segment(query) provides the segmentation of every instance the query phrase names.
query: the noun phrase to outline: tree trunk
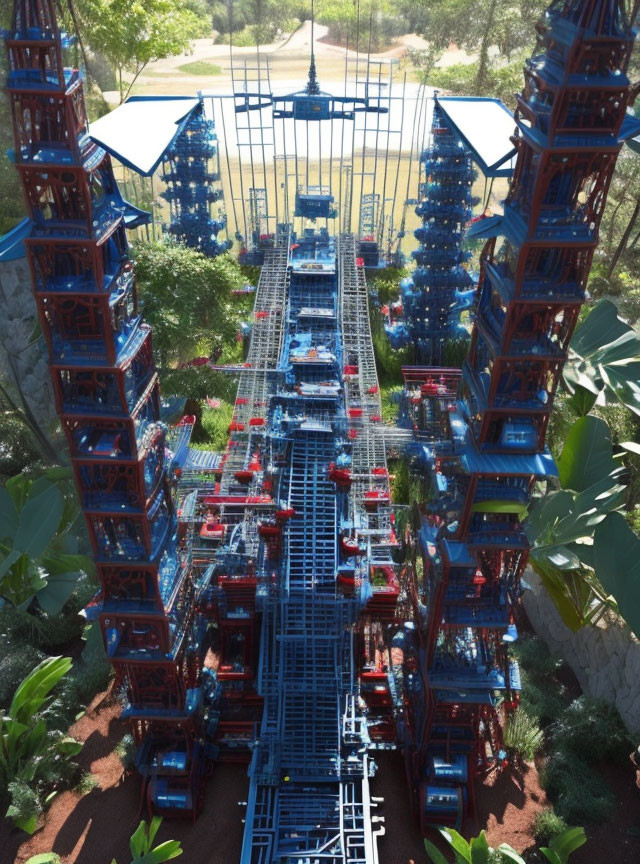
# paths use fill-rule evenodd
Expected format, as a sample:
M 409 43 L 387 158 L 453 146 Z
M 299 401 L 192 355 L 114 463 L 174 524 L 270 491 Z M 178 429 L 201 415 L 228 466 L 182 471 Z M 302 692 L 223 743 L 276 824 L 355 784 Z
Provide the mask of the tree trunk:
M 640 239 L 640 230 L 636 235 L 633 240 L 629 245 L 628 250 L 633 250 L 636 246 L 638 242 Z
M 624 201 L 624 191 L 623 196 L 614 208 L 608 228 L 607 234 L 606 245 L 606 251 L 610 252 L 613 242 L 613 236 L 617 214 L 622 205 Z
M 607 273 L 607 278 L 611 278 L 611 277 L 620 257 L 625 250 L 628 239 L 640 213 L 640 201 L 638 201 L 635 206 L 634 210 L 615 252 Z
M 487 16 L 483 33 L 479 55 L 479 60 L 478 69 L 474 85 L 474 95 L 478 96 L 483 94 L 486 78 L 488 73 L 489 63 L 488 51 L 491 43 L 491 35 L 494 29 L 494 18 L 497 0 L 492 0 Z

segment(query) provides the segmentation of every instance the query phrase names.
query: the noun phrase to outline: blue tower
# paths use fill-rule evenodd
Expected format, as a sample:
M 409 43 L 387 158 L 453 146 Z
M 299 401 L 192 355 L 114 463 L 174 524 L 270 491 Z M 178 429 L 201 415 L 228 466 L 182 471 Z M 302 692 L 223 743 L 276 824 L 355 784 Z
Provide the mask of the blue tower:
M 423 687 L 409 694 L 414 742 L 411 756 L 421 824 L 460 824 L 465 814 L 474 810 L 474 776 L 501 761 L 501 720 L 517 706 L 521 678 L 508 646 L 517 636 L 513 615 L 528 554 L 528 539 L 522 523 L 535 483 L 558 475 L 544 439 L 560 376 L 583 301 L 610 181 L 620 149 L 632 123 L 625 116 L 633 92 L 626 72 L 636 33 L 633 26 L 639 3 L 612 0 L 554 0 L 540 22 L 538 51 L 525 67 L 525 85 L 515 114 L 517 160 L 500 227 L 501 241 L 492 236 L 482 252 L 475 320 L 458 392 L 436 369 L 422 370 L 426 380 L 407 387 L 418 430 L 423 436 L 434 496 L 423 508 L 419 540 L 426 570 L 419 610 L 420 642 L 408 650 L 415 664 L 421 663 Z
M 133 210 L 121 197 L 107 152 L 89 138 L 82 79 L 78 70 L 65 66 L 66 35 L 59 30 L 54 0 L 15 0 L 11 29 L 4 33 L 10 68 L 7 83 L 15 134 L 14 158 L 24 190 L 33 229 L 26 243 L 40 323 L 46 340 L 58 415 L 68 441 L 79 499 L 85 516 L 101 589 L 89 611 L 101 622 L 105 648 L 126 699 L 124 715 L 130 719 L 139 749 L 138 762 L 149 804 L 160 810 L 196 811 L 204 778 L 200 744 L 195 733 L 201 711 L 198 665 L 194 662 L 196 637 L 195 588 L 188 563 L 176 544 L 176 516 L 165 456 L 166 426 L 161 422 L 159 384 L 152 353 L 151 332 L 138 311 L 136 286 L 125 228 Z
M 221 207 L 217 218 L 211 216 L 212 205 L 222 200 L 224 192 L 221 188 L 216 134 L 213 121 L 207 118 L 204 109 L 204 103 L 200 99 L 200 104 L 192 114 L 183 130 L 166 154 L 163 166 L 163 178 L 168 187 L 161 195 L 169 202 L 170 210 L 168 232 L 179 241 L 212 257 L 227 251 L 232 245 L 230 240 L 218 241 L 218 234 L 225 228 L 226 218 Z
M 411 254 L 417 265 L 412 276 L 405 277 L 400 284 L 400 303 L 395 305 L 399 319 L 386 327 L 392 346 L 398 348 L 408 344 L 416 345 L 416 362 L 429 364 L 441 364 L 443 345 L 450 339 L 468 338 L 468 331 L 460 322 L 460 313 L 472 305 L 475 292 L 474 280 L 463 265 L 471 257 L 471 253 L 463 249 L 464 230 L 477 200 L 473 198 L 471 188 L 476 175 L 470 156 L 462 141 L 451 131 L 435 96 L 430 148 L 421 155 L 425 173 L 425 183 L 416 212 L 422 219 L 422 225 L 413 233 L 421 246 Z

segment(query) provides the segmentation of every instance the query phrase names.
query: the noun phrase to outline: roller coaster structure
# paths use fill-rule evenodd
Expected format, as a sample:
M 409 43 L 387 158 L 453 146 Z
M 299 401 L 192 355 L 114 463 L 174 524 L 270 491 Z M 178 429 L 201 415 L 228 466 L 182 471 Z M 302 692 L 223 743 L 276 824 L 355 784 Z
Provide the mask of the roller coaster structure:
M 369 320 L 365 254 L 391 246 L 365 233 L 372 193 L 365 190 L 370 164 L 363 162 L 358 237 L 351 232 L 352 185 L 340 189 L 338 215 L 331 190 L 296 171 L 296 203 L 254 247 L 262 259 L 249 353 L 243 366 L 226 450 L 219 456 L 190 448 L 191 417 L 169 431 L 162 421 L 150 331 L 139 314 L 125 228 L 145 218 L 120 197 L 108 154 L 89 138 L 81 75 L 63 63 L 69 40 L 58 28 L 54 0 L 16 0 L 11 28 L 5 34 L 10 69 L 7 82 L 15 133 L 14 157 L 33 224 L 26 243 L 41 326 L 45 335 L 60 421 L 66 435 L 102 590 L 88 611 L 98 620 L 137 741 L 142 805 L 158 813 L 198 816 L 207 777 L 221 760 L 247 762 L 251 780 L 241 861 L 252 864 L 280 861 L 374 864 L 383 827 L 368 785 L 375 748 L 401 747 L 419 825 L 459 824 L 474 807 L 474 777 L 502 762 L 501 721 L 518 704 L 519 672 L 507 649 L 517 634 L 513 617 L 528 546 L 520 519 L 535 483 L 556 473 L 544 440 L 553 398 L 584 294 L 609 183 L 621 144 L 621 128 L 632 91 L 626 74 L 639 3 L 609 0 L 555 0 L 540 23 L 538 51 L 528 64 L 516 114 L 517 162 L 501 224 L 502 245 L 491 239 L 483 249 L 470 351 L 461 371 L 431 366 L 405 369 L 404 431 L 383 425 Z M 407 446 L 414 464 L 434 485 L 430 502 L 417 508 L 415 535 L 425 568 L 422 579 L 404 558 L 390 493 L 386 449 Z M 272 100 L 274 114 L 311 125 L 383 113 L 384 101 L 369 94 L 337 98 L 318 90 L 313 61 L 306 89 Z M 263 99 L 246 89 L 234 99 L 237 114 L 264 110 Z M 445 222 L 420 228 L 423 247 L 443 234 Z M 456 218 L 442 248 L 458 249 L 460 220 Z M 440 341 L 445 323 L 437 316 L 423 338 Z M 344 214 L 339 236 L 315 224 Z M 467 159 L 458 163 L 467 182 Z M 430 210 L 428 186 L 422 216 Z

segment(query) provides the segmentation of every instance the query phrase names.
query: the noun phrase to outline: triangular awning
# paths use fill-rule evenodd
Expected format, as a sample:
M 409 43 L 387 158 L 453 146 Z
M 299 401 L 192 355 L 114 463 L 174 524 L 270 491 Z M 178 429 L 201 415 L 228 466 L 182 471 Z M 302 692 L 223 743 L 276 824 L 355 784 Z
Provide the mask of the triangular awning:
M 499 99 L 479 97 L 437 97 L 437 102 L 452 130 L 456 132 L 472 154 L 473 160 L 486 177 L 510 177 L 515 167 L 516 149 L 511 139 L 515 130 L 516 124 L 512 114 Z
M 182 130 L 192 112 L 199 105 L 199 99 L 191 97 L 156 97 L 134 96 L 112 111 L 90 124 L 89 134 L 93 140 L 119 161 L 138 173 L 145 176 L 153 174 L 168 149 Z

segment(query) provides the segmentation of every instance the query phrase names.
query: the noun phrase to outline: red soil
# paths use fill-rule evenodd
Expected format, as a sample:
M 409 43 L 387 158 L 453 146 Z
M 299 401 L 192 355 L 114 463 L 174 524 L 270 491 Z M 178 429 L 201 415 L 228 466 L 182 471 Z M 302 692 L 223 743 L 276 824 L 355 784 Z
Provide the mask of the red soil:
M 52 850 L 61 855 L 65 864 L 109 864 L 113 857 L 121 864 L 130 862 L 128 841 L 139 820 L 139 785 L 134 775 L 124 775 L 120 760 L 113 750 L 128 728 L 118 717 L 120 707 L 98 697 L 86 714 L 70 729 L 72 734 L 86 743 L 79 757 L 83 770 L 92 772 L 99 785 L 84 796 L 68 791 L 55 798 L 43 821 L 43 828 L 26 841 L 23 832 L 13 831 L 7 819 L 0 823 L 0 864 L 23 864 L 31 855 Z M 236 803 L 247 798 L 248 784 L 245 765 L 217 765 L 206 791 L 204 810 L 195 826 L 189 821 L 165 820 L 158 835 L 158 842 L 172 838 L 182 841 L 184 864 L 233 864 L 240 859 L 244 812 Z M 463 826 L 468 837 L 485 827 L 491 846 L 506 842 L 521 852 L 533 848 L 532 824 L 536 814 L 548 805 L 534 764 L 526 764 L 522 770 L 511 769 L 486 779 L 478 788 L 478 819 Z M 372 795 L 385 798 L 378 811 L 385 819 L 386 835 L 379 841 L 380 864 L 421 864 L 426 861 L 423 843 L 413 821 L 401 755 L 397 752 L 380 752 L 374 756 L 379 769 L 372 783 Z M 571 864 L 604 864 L 609 860 L 621 864 L 637 864 L 640 859 L 640 838 L 627 834 L 628 826 L 640 826 L 640 793 L 635 785 L 634 771 L 630 768 L 603 768 L 603 775 L 615 792 L 617 807 L 611 822 L 588 831 L 589 843 L 571 857 Z
M 113 857 L 121 864 L 130 862 L 129 838 L 146 812 L 139 816 L 139 784 L 135 775 L 125 775 L 120 758 L 112 751 L 128 730 L 127 724 L 119 719 L 121 707 L 103 700 L 104 694 L 96 699 L 86 714 L 69 731 L 85 744 L 78 759 L 84 771 L 91 771 L 99 785 L 86 795 L 66 791 L 55 798 L 47 812 L 41 830 L 25 841 L 24 833 L 12 830 L 8 819 L 0 822 L 0 864 L 23 864 L 31 856 L 41 852 L 56 851 L 66 864 L 110 864 Z M 240 859 L 243 829 L 242 820 L 243 812 L 237 802 L 246 799 L 248 791 L 246 765 L 218 765 L 207 787 L 204 810 L 195 826 L 189 821 L 165 820 L 157 836 L 157 843 L 170 839 L 180 839 L 184 853 L 180 860 L 188 864 L 232 864 Z
M 521 771 L 510 769 L 498 775 L 492 774 L 478 788 L 478 820 L 466 820 L 463 832 L 466 836 L 474 836 L 484 827 L 490 844 L 496 846 L 505 841 L 519 851 L 533 846 L 531 827 L 535 814 L 547 806 L 545 794 L 539 784 L 538 773 L 534 765 L 525 765 Z M 386 752 L 375 756 L 379 769 L 373 784 L 373 794 L 385 797 L 381 815 L 385 816 L 385 835 L 379 843 L 381 864 L 405 864 L 412 859 L 417 864 L 426 860 L 423 843 L 412 816 L 402 759 L 398 752 Z

